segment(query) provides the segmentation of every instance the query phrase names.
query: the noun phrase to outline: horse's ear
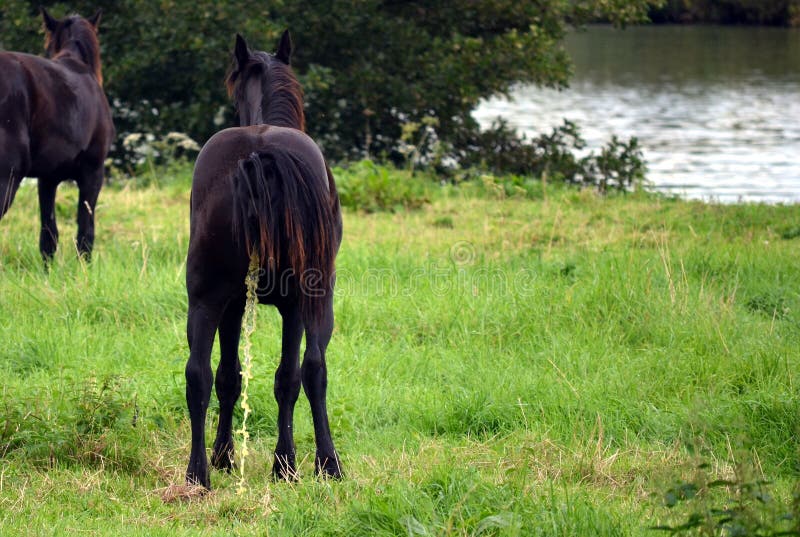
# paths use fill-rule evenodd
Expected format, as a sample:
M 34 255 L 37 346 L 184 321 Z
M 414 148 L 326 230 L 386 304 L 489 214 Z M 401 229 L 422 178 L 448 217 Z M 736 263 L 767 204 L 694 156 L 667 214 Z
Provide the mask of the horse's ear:
M 58 24 L 58 20 L 52 17 L 43 6 L 40 6 L 40 10 L 42 15 L 44 24 L 47 31 L 51 33 L 55 32 Z
M 102 9 L 100 7 L 94 15 L 87 19 L 92 25 L 95 29 L 99 29 L 98 28 L 102 13 Z
M 241 69 L 248 63 L 251 54 L 246 41 L 241 35 L 237 33 L 235 42 L 234 55 L 239 69 Z
M 293 47 L 291 38 L 288 28 L 283 33 L 280 39 L 275 57 L 284 63 L 288 65 L 290 64 Z

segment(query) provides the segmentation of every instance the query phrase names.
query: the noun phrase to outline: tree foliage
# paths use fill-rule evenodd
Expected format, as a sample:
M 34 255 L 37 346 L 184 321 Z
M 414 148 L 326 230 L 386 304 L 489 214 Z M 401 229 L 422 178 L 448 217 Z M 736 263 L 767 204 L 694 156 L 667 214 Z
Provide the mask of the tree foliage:
M 435 140 L 450 148 L 478 131 L 470 113 L 483 98 L 507 92 L 518 82 L 564 87 L 569 78 L 570 64 L 560 42 L 569 27 L 600 18 L 622 24 L 644 20 L 648 9 L 660 0 L 432 0 L 424 2 L 397 0 L 257 1 L 165 0 L 142 2 L 135 0 L 77 0 L 70 4 L 43 2 L 58 17 L 73 11 L 87 15 L 102 7 L 101 41 L 106 87 L 121 138 L 132 132 L 185 132 L 201 143 L 221 127 L 233 125 L 233 113 L 221 81 L 229 64 L 234 33 L 241 32 L 257 49 L 272 50 L 282 28 L 290 28 L 296 45 L 294 63 L 306 90 L 308 129 L 334 160 L 367 154 L 398 157 L 404 124 L 426 120 L 435 123 Z M 0 11 L 0 44 L 3 48 L 37 53 L 42 50 L 42 33 L 37 11 L 38 1 L 6 0 Z
M 570 72 L 569 60 L 560 43 L 568 26 L 603 16 L 621 23 L 643 20 L 650 0 L 526 0 L 433 0 L 422 2 L 395 0 L 362 0 L 347 2 L 286 2 L 274 11 L 275 18 L 291 27 L 297 44 L 296 63 L 305 76 L 310 128 L 330 153 L 339 158 L 365 154 L 399 156 L 404 124 L 434 121 L 436 138 L 445 144 L 457 144 L 465 132 L 478 130 L 471 113 L 484 97 L 507 93 L 515 83 L 522 82 L 554 86 L 566 86 Z
M 635 136 L 626 142 L 612 136 L 609 142 L 601 148 L 598 155 L 593 150 L 583 156 L 577 156 L 587 148 L 577 125 L 565 119 L 563 124 L 530 140 L 513 131 L 505 122 L 501 121 L 473 136 L 465 145 L 468 150 L 461 155 L 460 163 L 471 168 L 521 176 L 543 177 L 548 180 L 594 188 L 603 193 L 611 190 L 626 191 L 635 190 L 644 184 L 646 167 L 638 140 Z
M 800 0 L 667 0 L 664 6 L 650 10 L 652 19 L 657 22 L 699 22 L 733 24 L 750 24 L 792 26 L 800 26 Z

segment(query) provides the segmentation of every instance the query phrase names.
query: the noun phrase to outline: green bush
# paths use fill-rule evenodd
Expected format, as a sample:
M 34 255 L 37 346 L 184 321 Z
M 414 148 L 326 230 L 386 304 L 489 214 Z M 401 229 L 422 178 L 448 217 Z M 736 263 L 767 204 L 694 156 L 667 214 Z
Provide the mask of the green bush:
M 142 462 L 140 455 L 141 446 L 136 431 L 138 416 L 135 396 L 122 387 L 123 379 L 106 374 L 102 379 L 91 378 L 75 386 L 73 396 L 62 393 L 37 394 L 29 400 L 5 401 L 1 408 L 2 412 L 0 420 L 0 456 L 5 457 L 17 453 L 33 464 L 48 466 L 58 464 L 105 465 L 128 469 L 137 468 Z M 53 412 L 54 405 L 58 407 L 57 412 Z
M 752 469 L 745 470 L 740 466 L 731 480 L 714 478 L 709 463 L 701 463 L 690 480 L 676 482 L 663 493 L 664 506 L 670 510 L 671 523 L 654 525 L 649 529 L 666 532 L 671 535 L 688 535 L 736 537 L 779 536 L 800 535 L 797 513 L 799 496 L 795 495 L 791 502 L 786 502 L 773 494 L 771 484 L 762 478 L 754 477 Z
M 638 189 L 644 182 L 646 168 L 641 149 L 636 138 L 623 141 L 614 136 L 600 151 L 599 156 L 592 152 L 581 158 L 577 154 L 586 147 L 576 124 L 566 119 L 563 124 L 555 128 L 548 134 L 544 134 L 529 141 L 511 129 L 503 122 L 495 123 L 490 129 L 474 134 L 464 141 L 465 150 L 461 156 L 461 162 L 479 169 L 487 169 L 499 174 L 508 174 L 538 178 L 543 177 L 550 181 L 574 184 L 586 187 L 593 187 L 602 193 L 612 189 L 623 191 Z
M 378 165 L 368 160 L 363 160 L 344 168 L 334 169 L 341 206 L 368 212 L 400 210 L 418 208 L 429 201 L 431 188 L 433 183 L 429 177 Z

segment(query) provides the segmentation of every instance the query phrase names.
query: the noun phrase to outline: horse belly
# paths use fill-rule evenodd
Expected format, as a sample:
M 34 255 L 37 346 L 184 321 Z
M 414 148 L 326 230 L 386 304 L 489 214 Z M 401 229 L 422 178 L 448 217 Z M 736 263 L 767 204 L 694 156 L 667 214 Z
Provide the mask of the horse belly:
M 66 167 L 73 168 L 81 164 L 76 159 L 89 148 L 94 128 L 94 117 L 82 117 L 80 113 L 73 109 L 67 112 L 67 118 L 52 117 L 37 123 L 31 130 L 32 146 L 36 150 L 32 154 L 33 168 L 42 175 L 55 172 Z

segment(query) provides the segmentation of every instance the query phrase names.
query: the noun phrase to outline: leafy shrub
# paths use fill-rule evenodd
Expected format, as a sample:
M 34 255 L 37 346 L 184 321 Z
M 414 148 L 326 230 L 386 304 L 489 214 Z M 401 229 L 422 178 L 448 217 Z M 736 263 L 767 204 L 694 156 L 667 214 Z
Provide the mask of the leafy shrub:
M 577 125 L 566 119 L 563 124 L 553 129 L 551 133 L 542 135 L 529 141 L 510 128 L 505 121 L 496 122 L 489 130 L 468 134 L 460 141 L 463 148 L 459 157 L 460 162 L 482 169 L 487 169 L 500 174 L 512 174 L 524 177 L 545 177 L 548 181 L 562 182 L 597 188 L 601 193 L 613 189 L 623 191 L 637 189 L 643 184 L 646 168 L 641 149 L 635 137 L 625 142 L 613 136 L 610 142 L 602 148 L 598 156 L 592 152 L 582 158 L 577 155 L 585 149 L 586 144 Z
M 611 141 L 601 149 L 600 155 L 596 157 L 591 156 L 581 160 L 585 165 L 584 172 L 582 176 L 582 184 L 596 186 L 600 192 L 605 192 L 610 188 L 618 190 L 629 190 L 639 188 L 644 182 L 646 168 L 642 153 L 636 137 L 632 137 L 626 143 L 620 140 L 613 134 Z
M 151 133 L 129 133 L 122 141 L 122 148 L 128 155 L 126 159 L 119 160 L 114 164 L 122 164 L 127 163 L 130 171 L 134 174 L 153 167 L 166 165 L 176 160 L 193 160 L 202 149 L 197 142 L 184 133 L 176 132 L 170 132 L 160 138 Z
M 800 238 L 800 226 L 788 226 L 783 228 L 783 229 L 779 231 L 780 237 L 785 240 L 790 240 Z
M 387 210 L 391 211 L 418 208 L 429 201 L 432 182 L 427 176 L 414 174 L 408 171 L 394 169 L 378 165 L 368 160 L 362 160 L 346 168 L 338 168 L 334 170 L 338 192 L 343 206 L 368 212 Z
M 5 401 L 0 410 L 0 457 L 17 452 L 35 464 L 52 465 L 56 462 L 111 465 L 129 469 L 138 467 L 142 461 L 140 455 L 141 443 L 135 430 L 138 419 L 138 412 L 135 401 L 122 388 L 122 379 L 112 376 L 106 376 L 101 379 L 89 379 L 76 388 L 73 395 L 64 399 L 57 412 L 50 411 L 54 401 L 39 397 L 28 400 L 20 399 Z
M 520 198 L 535 199 L 541 199 L 543 196 L 543 185 L 541 179 L 530 176 L 515 175 L 513 174 L 497 175 L 485 173 L 480 175 L 476 184 L 477 190 L 479 195 L 492 199 Z M 459 187 L 463 189 L 467 186 L 463 184 Z
M 120 378 L 108 376 L 100 380 L 92 378 L 87 381 L 83 389 L 74 400 L 76 410 L 75 421 L 76 430 L 83 435 L 92 435 L 101 434 L 106 430 L 114 427 L 129 411 L 134 405 L 120 393 Z
M 707 463 L 699 464 L 692 479 L 678 482 L 666 490 L 663 496 L 664 505 L 672 512 L 673 523 L 654 525 L 650 529 L 666 532 L 672 535 L 690 535 L 736 537 L 754 536 L 800 535 L 800 521 L 797 517 L 797 510 L 800 499 L 796 494 L 790 504 L 785 503 L 771 493 L 771 484 L 765 480 L 751 477 L 748 472 L 739 467 L 733 479 L 715 479 L 711 476 L 710 467 Z
M 780 289 L 775 289 L 755 294 L 747 299 L 744 304 L 747 309 L 754 313 L 760 313 L 769 317 L 780 319 L 787 317 L 790 312 L 789 301 L 784 290 Z

